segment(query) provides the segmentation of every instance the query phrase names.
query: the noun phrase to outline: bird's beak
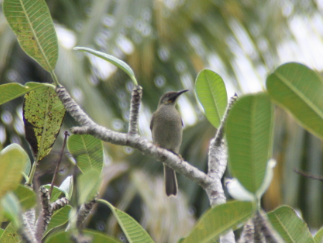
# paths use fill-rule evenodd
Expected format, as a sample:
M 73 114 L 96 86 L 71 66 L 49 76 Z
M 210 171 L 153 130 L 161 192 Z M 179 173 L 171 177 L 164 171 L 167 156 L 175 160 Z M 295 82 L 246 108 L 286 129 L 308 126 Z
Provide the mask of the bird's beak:
M 169 100 L 173 102 L 175 102 L 179 96 L 185 92 L 190 91 L 188 90 L 181 90 L 183 91 L 178 91 L 178 92 L 173 94 L 173 97 L 170 97 Z
M 188 90 L 181 90 L 183 91 L 178 91 L 177 93 L 177 97 L 178 96 L 185 92 L 190 91 Z

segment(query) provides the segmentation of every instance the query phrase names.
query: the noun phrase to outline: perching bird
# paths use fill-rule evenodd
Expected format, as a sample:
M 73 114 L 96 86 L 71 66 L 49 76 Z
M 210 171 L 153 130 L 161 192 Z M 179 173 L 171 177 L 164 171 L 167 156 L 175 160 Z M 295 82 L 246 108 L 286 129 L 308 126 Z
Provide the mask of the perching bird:
M 154 113 L 151 120 L 150 127 L 152 134 L 153 141 L 156 145 L 166 149 L 178 155 L 180 147 L 182 140 L 182 131 L 183 123 L 180 115 L 175 106 L 177 99 L 180 95 L 189 90 L 183 90 L 178 92 L 167 92 L 160 98 L 158 108 Z M 177 181 L 175 171 L 164 164 L 164 170 L 165 188 L 167 196 L 174 195 L 174 197 L 177 193 Z

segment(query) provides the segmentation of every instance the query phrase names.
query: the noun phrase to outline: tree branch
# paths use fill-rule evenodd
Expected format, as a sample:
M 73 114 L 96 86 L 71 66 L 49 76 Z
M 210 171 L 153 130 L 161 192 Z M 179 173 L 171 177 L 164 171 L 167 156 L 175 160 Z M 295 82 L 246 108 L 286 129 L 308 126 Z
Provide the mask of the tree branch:
M 164 163 L 176 171 L 186 176 L 205 188 L 212 184 L 212 180 L 203 172 L 192 166 L 188 162 L 181 160 L 178 156 L 167 150 L 157 146 L 136 134 L 137 135 L 116 132 L 94 123 L 78 105 L 70 96 L 64 87 L 61 86 L 56 89 L 58 95 L 66 109 L 74 119 L 82 125 L 81 127 L 72 127 L 71 132 L 75 134 L 90 134 L 106 142 L 118 145 L 128 146 L 134 148 L 151 157 L 159 161 Z
M 130 114 L 129 117 L 129 126 L 128 133 L 133 135 L 138 134 L 138 127 L 139 111 L 141 102 L 142 94 L 142 87 L 140 86 L 135 86 L 132 91 L 131 104 Z
M 50 221 L 52 214 L 51 206 L 50 201 L 49 190 L 44 187 L 40 187 L 39 191 L 40 191 L 41 204 L 42 208 L 41 213 L 38 218 L 38 220 L 36 226 L 36 238 L 38 242 L 40 242 L 43 236 L 43 234 L 47 228 L 48 225 Z
M 211 205 L 213 207 L 217 205 L 225 203 L 226 199 L 221 181 L 224 173 L 227 167 L 227 146 L 224 139 L 224 128 L 227 117 L 230 110 L 237 99 L 236 93 L 230 100 L 222 120 L 214 138 L 211 141 L 209 146 L 208 161 L 208 172 L 207 176 L 214 182 L 205 188 L 207 194 Z M 234 235 L 232 229 L 219 238 L 221 242 L 235 242 Z

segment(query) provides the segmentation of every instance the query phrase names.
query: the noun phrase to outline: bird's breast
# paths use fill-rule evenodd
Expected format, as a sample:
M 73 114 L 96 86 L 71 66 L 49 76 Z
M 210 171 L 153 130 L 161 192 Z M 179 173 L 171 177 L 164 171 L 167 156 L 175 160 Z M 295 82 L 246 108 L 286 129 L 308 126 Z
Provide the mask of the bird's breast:
M 179 112 L 175 108 L 171 107 L 170 108 L 166 107 L 165 109 L 160 109 L 155 112 L 152 130 L 152 135 L 154 143 L 155 143 L 162 147 L 173 151 L 177 153 L 179 152 L 179 148 L 182 140 L 182 123 L 181 118 Z

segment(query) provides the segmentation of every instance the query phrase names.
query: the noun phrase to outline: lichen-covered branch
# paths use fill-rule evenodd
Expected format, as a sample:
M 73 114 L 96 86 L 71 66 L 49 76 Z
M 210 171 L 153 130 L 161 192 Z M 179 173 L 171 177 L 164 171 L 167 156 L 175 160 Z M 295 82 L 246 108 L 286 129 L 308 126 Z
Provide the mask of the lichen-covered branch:
M 40 194 L 41 204 L 42 208 L 41 213 L 38 218 L 36 226 L 36 240 L 40 242 L 47 227 L 50 221 L 52 214 L 51 206 L 50 203 L 49 190 L 44 187 L 40 187 Z
M 209 148 L 208 159 L 208 176 L 217 182 L 213 186 L 210 191 L 207 191 L 211 206 L 214 206 L 225 203 L 226 201 L 221 181 L 221 177 L 222 178 L 227 166 L 227 146 L 224 139 L 224 128 L 227 117 L 230 110 L 237 99 L 237 95 L 234 95 L 230 100 L 223 118 L 214 138 L 211 140 Z
M 267 216 L 265 212 L 261 210 L 258 210 L 253 220 L 253 222 L 255 226 L 255 234 L 256 236 L 258 231 L 261 233 L 258 235 L 262 235 L 264 240 L 263 242 L 270 243 L 282 243 L 284 242 L 280 236 L 278 234 L 272 227 L 268 220 Z M 257 242 L 259 241 L 254 241 Z
M 23 242 L 32 243 L 37 243 L 36 237 L 35 235 L 36 231 L 35 226 L 35 209 L 31 209 L 22 214 L 22 218 L 23 222 L 23 226 L 20 230 L 19 232 L 22 238 Z
M 220 125 L 216 132 L 215 137 L 211 140 L 209 148 L 208 159 L 208 172 L 207 176 L 210 178 L 213 183 L 206 188 L 205 189 L 212 207 L 225 203 L 226 199 L 221 181 L 224 173 L 227 167 L 227 157 L 228 159 L 227 150 L 227 146 L 224 139 L 224 128 L 227 117 L 230 110 L 237 99 L 236 93 L 230 100 Z M 220 243 L 229 242 L 235 242 L 234 233 L 230 230 L 220 238 Z
M 241 236 L 238 242 L 241 243 L 249 243 L 254 242 L 254 238 L 255 232 L 253 221 L 251 218 L 244 226 L 242 231 Z
M 129 119 L 129 126 L 128 133 L 134 135 L 134 134 L 138 134 L 138 129 L 139 111 L 141 102 L 142 94 L 142 87 L 140 86 L 135 86 L 132 91 L 131 101 L 131 105 Z
M 51 208 L 52 212 L 56 212 L 55 211 L 60 209 L 69 204 L 69 200 L 65 197 L 63 197 L 61 198 L 56 200 L 55 202 L 51 203 Z
M 94 199 L 87 203 L 83 204 L 82 205 L 79 210 L 77 216 L 76 226 L 79 230 L 79 232 L 82 227 L 82 224 L 89 214 L 90 212 L 97 200 L 97 197 L 94 198 Z
M 65 108 L 70 114 L 80 125 L 84 126 L 88 126 L 95 125 L 95 124 L 90 118 L 78 105 L 70 96 L 69 94 L 63 86 L 60 86 L 56 88 L 56 92 L 58 96 L 64 105 Z

